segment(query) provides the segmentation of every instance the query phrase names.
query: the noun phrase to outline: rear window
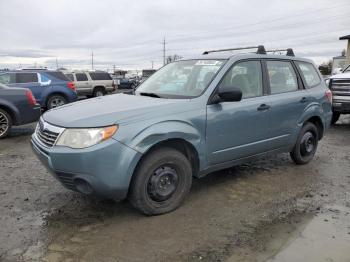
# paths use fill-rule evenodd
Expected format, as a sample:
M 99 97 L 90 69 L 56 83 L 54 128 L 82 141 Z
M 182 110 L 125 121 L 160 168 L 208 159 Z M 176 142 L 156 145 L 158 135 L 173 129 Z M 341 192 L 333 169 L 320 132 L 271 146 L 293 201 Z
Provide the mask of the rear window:
M 70 81 L 70 79 L 65 76 L 62 72 L 53 71 L 51 72 L 46 72 L 44 73 L 55 78 L 59 80 L 66 81 Z
M 112 80 L 111 76 L 107 73 L 103 72 L 91 72 L 89 73 L 92 80 Z
M 38 82 L 38 77 L 37 73 L 16 73 L 16 83 L 31 83 Z
M 304 79 L 306 83 L 305 83 L 307 88 L 311 88 L 319 84 L 320 84 L 321 80 L 315 68 L 311 63 L 303 62 L 296 62 L 297 65 L 302 74 Z
M 74 77 L 73 74 L 65 74 L 65 75 L 69 80 L 74 81 Z
M 77 81 L 88 81 L 87 75 L 84 73 L 77 73 L 75 74 Z

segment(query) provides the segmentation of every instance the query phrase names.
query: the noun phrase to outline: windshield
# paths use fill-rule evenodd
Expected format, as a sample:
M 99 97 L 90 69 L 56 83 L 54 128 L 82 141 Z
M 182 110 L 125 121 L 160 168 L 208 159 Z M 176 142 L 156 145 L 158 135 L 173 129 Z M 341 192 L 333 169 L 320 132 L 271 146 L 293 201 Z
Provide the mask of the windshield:
M 136 95 L 149 95 L 154 97 L 171 98 L 192 98 L 201 95 L 224 63 L 226 60 L 188 60 L 184 61 L 179 61 L 168 64 L 156 72 L 136 89 Z

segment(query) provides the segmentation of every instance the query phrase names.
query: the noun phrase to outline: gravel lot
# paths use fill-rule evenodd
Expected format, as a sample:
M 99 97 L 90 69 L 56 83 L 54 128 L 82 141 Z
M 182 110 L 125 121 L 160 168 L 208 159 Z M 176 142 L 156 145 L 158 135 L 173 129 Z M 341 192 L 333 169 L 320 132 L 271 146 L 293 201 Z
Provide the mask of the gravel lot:
M 30 135 L 34 130 L 34 124 L 13 128 L 10 138 L 0 140 L 0 261 L 7 261 L 169 261 L 281 261 L 280 258 L 290 258 L 284 261 L 302 261 L 294 258 L 292 254 L 302 254 L 304 244 L 298 240 L 301 232 L 305 232 L 305 239 L 308 235 L 305 230 L 313 226 L 320 231 L 328 230 L 322 237 L 312 238 L 309 244 L 319 250 L 309 261 L 349 261 L 350 253 L 348 249 L 341 249 L 343 245 L 350 247 L 350 117 L 343 117 L 339 123 L 331 129 L 320 143 L 316 157 L 310 164 L 303 166 L 294 165 L 287 154 L 279 155 L 211 174 L 202 179 L 195 180 L 190 194 L 183 206 L 170 214 L 154 217 L 145 217 L 134 210 L 127 202 L 116 203 L 111 201 L 97 202 L 81 195 L 67 190 L 47 172 L 33 154 L 29 145 Z M 332 250 L 332 243 L 339 249 L 340 257 L 328 251 L 328 257 L 336 260 L 328 260 L 321 254 L 325 247 Z

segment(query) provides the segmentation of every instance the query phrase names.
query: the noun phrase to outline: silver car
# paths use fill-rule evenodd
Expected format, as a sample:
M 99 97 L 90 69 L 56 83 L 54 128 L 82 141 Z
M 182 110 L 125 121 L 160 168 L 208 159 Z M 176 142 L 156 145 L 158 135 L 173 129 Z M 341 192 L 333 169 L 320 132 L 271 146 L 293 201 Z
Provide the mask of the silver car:
M 101 71 L 93 71 L 89 72 L 79 71 L 73 71 L 75 72 L 64 73 L 70 80 L 74 82 L 76 89 L 78 95 L 83 96 L 93 97 L 102 96 L 110 92 L 114 92 L 116 89 L 115 83 L 112 78 L 107 72 Z

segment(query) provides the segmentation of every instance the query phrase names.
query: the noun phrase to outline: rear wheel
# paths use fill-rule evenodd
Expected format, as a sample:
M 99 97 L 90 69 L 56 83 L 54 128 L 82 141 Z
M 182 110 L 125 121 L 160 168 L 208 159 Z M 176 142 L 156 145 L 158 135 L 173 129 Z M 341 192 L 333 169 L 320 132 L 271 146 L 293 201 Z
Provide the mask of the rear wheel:
M 338 112 L 333 112 L 331 123 L 334 124 L 338 121 L 340 117 L 340 113 Z
M 190 190 L 192 179 L 192 170 L 190 162 L 183 154 L 176 150 L 171 148 L 159 148 L 147 155 L 142 161 L 135 172 L 131 185 L 129 196 L 129 200 L 133 206 L 146 215 L 154 215 L 163 214 L 174 210 L 179 207 Z
M 5 137 L 9 134 L 11 126 L 12 126 L 12 119 L 10 115 L 5 111 L 1 109 L 0 110 L 0 139 Z
M 47 101 L 47 108 L 50 109 L 54 108 L 67 104 L 67 99 L 61 95 L 52 95 L 52 97 L 51 95 Z
M 309 122 L 305 124 L 304 125 L 300 132 L 296 143 L 293 150 L 290 154 L 291 157 L 294 162 L 299 165 L 306 164 L 310 162 L 313 158 L 316 152 L 318 144 L 318 132 L 317 127 L 313 124 Z
M 99 88 L 95 88 L 93 92 L 93 96 L 95 97 L 104 96 L 106 92 L 105 93 L 105 89 L 101 87 L 97 87 Z

